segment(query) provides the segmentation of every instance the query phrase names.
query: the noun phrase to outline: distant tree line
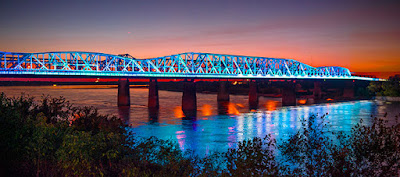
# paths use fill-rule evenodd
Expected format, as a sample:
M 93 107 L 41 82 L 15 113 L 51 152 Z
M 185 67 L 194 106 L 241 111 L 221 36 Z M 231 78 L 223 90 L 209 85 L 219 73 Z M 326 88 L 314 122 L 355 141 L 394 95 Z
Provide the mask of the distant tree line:
M 169 140 L 163 140 L 153 137 L 146 139 L 140 138 L 130 133 L 129 128 L 117 118 L 98 114 L 97 110 L 91 107 L 78 108 L 73 106 L 63 98 L 57 98 L 43 97 L 40 101 L 36 101 L 31 97 L 23 96 L 16 98 L 9 98 L 1 93 L 0 98 L 0 176 L 399 176 L 400 162 L 400 125 L 397 121 L 389 125 L 387 121 L 375 118 L 370 126 L 361 122 L 349 133 L 339 132 L 333 133 L 325 120 L 326 115 L 318 116 L 314 115 L 302 121 L 302 125 L 298 132 L 291 136 L 289 140 L 277 143 L 270 135 L 263 138 L 258 137 L 240 142 L 237 147 L 224 152 L 216 152 L 205 157 L 200 157 L 189 151 L 182 152 L 177 144 Z
M 371 82 L 369 86 L 368 85 L 368 90 L 373 94 L 377 96 L 385 96 L 400 97 L 400 75 L 397 75 L 389 77 L 388 81 L 382 82 Z

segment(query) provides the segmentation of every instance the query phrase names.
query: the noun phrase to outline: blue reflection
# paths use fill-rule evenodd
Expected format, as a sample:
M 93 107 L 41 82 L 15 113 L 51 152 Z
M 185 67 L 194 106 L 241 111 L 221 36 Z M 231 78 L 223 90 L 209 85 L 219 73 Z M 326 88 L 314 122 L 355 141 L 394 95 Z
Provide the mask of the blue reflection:
M 307 120 L 310 115 L 315 114 L 319 116 L 326 114 L 325 120 L 331 125 L 331 130 L 336 132 L 341 131 L 346 132 L 350 132 L 352 127 L 361 121 L 359 119 L 364 119 L 363 124 L 367 125 L 371 123 L 371 115 L 379 115 L 379 105 L 372 101 L 354 101 L 352 102 L 331 103 L 314 105 L 306 105 L 294 107 L 282 107 L 272 111 L 266 110 L 259 110 L 256 112 L 245 113 L 234 116 L 222 115 L 211 116 L 204 120 L 200 119 L 196 120 L 182 120 L 180 125 L 176 125 L 156 126 L 148 124 L 136 127 L 131 130 L 140 136 L 155 136 L 164 139 L 170 138 L 176 140 L 182 150 L 193 150 L 200 154 L 207 154 L 211 151 L 225 151 L 229 148 L 236 148 L 237 142 L 254 137 L 263 137 L 270 134 L 279 141 L 288 139 L 290 135 L 295 134 L 300 127 L 302 118 Z

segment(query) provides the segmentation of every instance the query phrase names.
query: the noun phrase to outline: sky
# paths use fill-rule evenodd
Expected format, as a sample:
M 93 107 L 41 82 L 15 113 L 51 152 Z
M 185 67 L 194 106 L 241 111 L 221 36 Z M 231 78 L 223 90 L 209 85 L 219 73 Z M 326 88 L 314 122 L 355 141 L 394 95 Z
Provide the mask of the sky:
M 201 52 L 294 59 L 315 67 L 324 66 L 340 66 L 348 68 L 353 72 L 400 72 L 400 3 L 395 0 L 364 1 L 358 0 L 349 1 L 335 0 L 289 0 L 277 1 L 246 0 L 241 1 L 233 0 L 187 0 L 183 1 L 169 0 L 160 1 L 152 0 L 142 1 L 136 0 L 126 1 L 82 0 L 78 1 L 48 0 L 1 0 L 0 5 L 0 51 L 19 52 L 74 51 L 85 51 L 115 54 L 129 54 L 137 58 L 150 58 L 186 52 Z

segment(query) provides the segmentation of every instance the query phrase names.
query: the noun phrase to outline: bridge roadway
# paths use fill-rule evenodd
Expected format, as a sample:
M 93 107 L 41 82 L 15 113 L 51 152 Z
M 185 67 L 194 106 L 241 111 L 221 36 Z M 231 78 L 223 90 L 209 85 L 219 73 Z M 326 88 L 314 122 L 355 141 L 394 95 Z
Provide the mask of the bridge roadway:
M 249 85 L 250 89 L 249 94 L 249 106 L 253 107 L 258 104 L 257 86 L 257 82 L 266 81 L 273 79 L 287 80 L 281 88 L 283 105 L 296 105 L 296 80 L 305 80 L 314 82 L 314 95 L 315 99 L 320 99 L 321 95 L 321 80 L 337 80 L 342 81 L 344 86 L 343 97 L 350 98 L 354 98 L 354 81 L 383 81 L 382 79 L 376 78 L 353 76 L 350 71 L 346 68 L 336 66 L 314 67 L 305 64 L 292 59 L 288 59 L 231 55 L 192 52 L 147 59 L 137 59 L 127 55 L 114 55 L 101 53 L 87 52 L 58 52 L 26 53 L 4 52 L 0 52 L 0 77 L 104 77 L 119 78 L 118 91 L 118 106 L 130 106 L 129 82 L 128 78 L 149 78 L 149 97 L 148 106 L 152 109 L 158 109 L 158 95 L 157 78 L 164 78 L 185 79 L 183 88 L 182 109 L 187 117 L 194 116 L 197 109 L 196 102 L 196 79 L 220 79 L 226 81 L 220 82 L 218 94 L 218 102 L 229 102 L 229 83 L 226 79 L 243 79 L 250 80 Z

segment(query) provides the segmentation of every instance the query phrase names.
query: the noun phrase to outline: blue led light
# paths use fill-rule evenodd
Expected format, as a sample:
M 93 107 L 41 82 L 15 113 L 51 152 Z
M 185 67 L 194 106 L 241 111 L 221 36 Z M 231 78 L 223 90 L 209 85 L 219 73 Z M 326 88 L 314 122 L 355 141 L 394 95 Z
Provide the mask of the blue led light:
M 383 80 L 376 78 L 360 77 L 351 75 L 350 71 L 346 68 L 336 66 L 312 67 L 292 59 L 271 58 L 203 53 L 196 53 L 192 52 L 147 59 L 137 59 L 130 57 L 113 55 L 101 53 L 85 52 L 72 52 L 19 53 L 5 52 L 0 52 L 0 74 L 17 75 L 38 75 L 91 76 L 106 77 L 110 76 L 125 77 L 147 77 L 170 78 L 238 78 L 248 79 L 253 78 L 266 79 L 270 78 L 293 79 L 347 79 L 377 81 Z

